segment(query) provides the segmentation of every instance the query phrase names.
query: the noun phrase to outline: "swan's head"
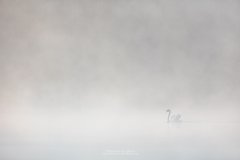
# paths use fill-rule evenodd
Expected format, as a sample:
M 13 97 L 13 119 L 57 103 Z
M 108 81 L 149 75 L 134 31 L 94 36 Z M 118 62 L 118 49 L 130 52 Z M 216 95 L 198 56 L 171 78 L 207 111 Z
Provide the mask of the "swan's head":
M 171 110 L 169 109 L 167 109 L 166 112 L 171 112 Z

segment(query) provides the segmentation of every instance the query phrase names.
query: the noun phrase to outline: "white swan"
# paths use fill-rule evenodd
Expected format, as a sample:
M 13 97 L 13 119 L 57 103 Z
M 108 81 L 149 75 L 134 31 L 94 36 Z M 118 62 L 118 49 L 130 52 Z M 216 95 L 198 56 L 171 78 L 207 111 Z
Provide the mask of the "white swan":
M 181 115 L 179 114 L 175 114 L 171 115 L 172 113 L 173 112 L 169 109 L 167 109 L 166 112 L 168 112 L 167 122 L 169 123 L 170 122 L 181 122 Z

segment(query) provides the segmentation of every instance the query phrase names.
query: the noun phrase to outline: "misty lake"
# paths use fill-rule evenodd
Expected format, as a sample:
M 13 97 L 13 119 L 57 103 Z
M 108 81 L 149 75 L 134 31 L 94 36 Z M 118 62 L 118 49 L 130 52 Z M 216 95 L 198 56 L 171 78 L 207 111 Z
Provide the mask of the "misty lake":
M 0 0 L 0 160 L 240 160 L 240 54 L 240 0 L 117 0 Z M 170 109 L 174 116 L 174 122 L 170 124 Z
M 21 125 L 15 121 L 6 123 L 2 128 L 0 136 L 0 159 L 5 160 L 38 160 L 36 159 L 52 160 L 120 160 L 124 159 L 129 160 L 160 160 L 158 159 L 170 160 L 236 160 L 240 159 L 240 127 L 239 123 L 195 122 L 170 123 L 160 122 L 150 123 L 142 121 L 141 122 L 133 121 L 126 122 L 122 121 L 106 122 L 100 121 L 84 122 L 77 125 L 68 121 L 57 123 L 53 121 L 45 122 L 40 122 L 35 119 L 34 122 L 30 122 L 26 125 Z

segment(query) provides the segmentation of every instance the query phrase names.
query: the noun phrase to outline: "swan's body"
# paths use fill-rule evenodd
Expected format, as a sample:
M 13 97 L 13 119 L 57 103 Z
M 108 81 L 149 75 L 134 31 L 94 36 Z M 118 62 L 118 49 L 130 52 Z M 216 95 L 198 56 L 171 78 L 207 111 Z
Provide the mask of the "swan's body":
M 167 120 L 168 124 L 170 122 L 181 122 L 181 115 L 179 114 L 172 114 L 172 111 L 169 109 L 167 109 L 166 112 L 168 112 L 168 116 Z

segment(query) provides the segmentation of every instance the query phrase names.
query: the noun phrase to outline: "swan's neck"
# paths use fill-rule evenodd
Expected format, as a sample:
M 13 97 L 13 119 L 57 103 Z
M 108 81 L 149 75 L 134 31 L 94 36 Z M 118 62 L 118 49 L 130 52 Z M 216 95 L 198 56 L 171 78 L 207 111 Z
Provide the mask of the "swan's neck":
M 170 122 L 170 117 L 171 111 L 168 111 L 168 118 L 167 122 Z

